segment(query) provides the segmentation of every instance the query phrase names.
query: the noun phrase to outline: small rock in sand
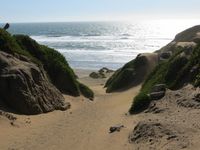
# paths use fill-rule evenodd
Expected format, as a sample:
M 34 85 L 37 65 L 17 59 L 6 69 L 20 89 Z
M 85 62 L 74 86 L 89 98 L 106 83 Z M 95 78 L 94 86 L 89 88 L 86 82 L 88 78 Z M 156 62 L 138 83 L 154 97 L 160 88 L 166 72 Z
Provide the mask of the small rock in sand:
M 110 130 L 110 134 L 111 133 L 118 131 L 119 133 L 122 127 L 123 129 L 124 125 L 117 125 L 115 126 L 110 127 L 109 132 Z

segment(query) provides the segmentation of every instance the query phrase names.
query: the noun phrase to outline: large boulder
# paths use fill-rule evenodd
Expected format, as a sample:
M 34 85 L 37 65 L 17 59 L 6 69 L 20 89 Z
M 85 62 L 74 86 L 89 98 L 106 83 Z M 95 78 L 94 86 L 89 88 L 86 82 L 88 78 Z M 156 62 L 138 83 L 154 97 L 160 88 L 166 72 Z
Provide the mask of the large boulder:
M 48 112 L 55 110 L 65 110 L 70 107 L 70 103 L 65 103 L 64 98 L 60 92 L 51 84 L 46 76 L 46 74 L 43 69 L 34 63 L 28 58 L 24 56 L 20 55 L 13 55 L 0 51 L 0 90 L 1 100 L 12 108 L 21 113 L 30 115 L 34 114 L 38 114 Z

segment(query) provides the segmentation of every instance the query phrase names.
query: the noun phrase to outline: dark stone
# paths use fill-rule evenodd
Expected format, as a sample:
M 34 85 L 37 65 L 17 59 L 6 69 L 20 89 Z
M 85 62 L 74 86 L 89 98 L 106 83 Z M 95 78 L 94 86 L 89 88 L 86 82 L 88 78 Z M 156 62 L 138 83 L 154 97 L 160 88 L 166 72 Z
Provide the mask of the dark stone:
M 100 78 L 100 75 L 98 73 L 94 72 L 93 72 L 89 75 L 90 77 L 95 79 Z
M 153 92 L 149 94 L 149 95 L 152 101 L 153 100 L 158 100 L 164 97 L 165 95 L 165 91 L 162 91 L 158 92 Z
M 123 129 L 124 125 L 118 125 L 110 127 L 109 131 L 110 129 L 110 133 L 111 133 L 118 131 L 119 133 L 122 127 Z
M 114 72 L 114 71 L 105 67 L 102 68 L 97 72 L 102 73 L 110 73 Z
M 158 84 L 156 85 L 152 88 L 151 93 L 155 92 L 159 92 L 164 91 L 165 93 L 166 89 L 166 85 L 164 84 Z
M 171 52 L 164 52 L 160 54 L 160 58 L 163 59 L 169 59 L 171 56 L 172 55 Z

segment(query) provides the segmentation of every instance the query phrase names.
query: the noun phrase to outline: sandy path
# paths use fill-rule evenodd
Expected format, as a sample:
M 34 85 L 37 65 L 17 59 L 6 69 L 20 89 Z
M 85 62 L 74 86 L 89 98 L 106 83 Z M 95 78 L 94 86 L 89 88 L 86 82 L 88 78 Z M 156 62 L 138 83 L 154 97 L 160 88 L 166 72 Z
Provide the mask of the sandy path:
M 70 110 L 62 112 L 60 111 L 56 111 L 46 114 L 39 115 L 35 116 L 21 116 L 17 115 L 18 119 L 16 123 L 16 127 L 12 127 L 12 126 L 5 122 L 1 124 L 0 147 L 1 150 L 13 149 L 26 150 L 64 150 L 68 149 L 73 150 L 119 150 L 131 149 L 132 145 L 128 144 L 128 135 L 133 128 L 134 124 L 136 124 L 137 120 L 136 116 L 129 117 L 125 115 L 131 105 L 133 96 L 139 91 L 139 86 L 131 89 L 122 93 L 106 94 L 100 81 L 91 81 L 88 83 L 93 90 L 94 90 L 96 94 L 96 98 L 94 102 L 91 102 L 81 97 L 76 98 L 65 96 L 67 100 L 71 102 L 72 106 Z M 114 133 L 109 135 L 108 131 L 109 127 L 118 124 L 122 124 L 127 128 L 124 128 L 119 132 Z M 88 79 L 83 79 L 83 82 L 88 82 Z M 32 123 L 25 123 L 30 121 Z

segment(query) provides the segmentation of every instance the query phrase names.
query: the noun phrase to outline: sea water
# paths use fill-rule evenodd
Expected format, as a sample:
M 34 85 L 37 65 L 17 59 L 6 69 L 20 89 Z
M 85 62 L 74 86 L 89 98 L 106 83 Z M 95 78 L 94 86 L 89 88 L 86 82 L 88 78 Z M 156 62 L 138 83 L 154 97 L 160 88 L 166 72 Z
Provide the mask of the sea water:
M 185 29 L 200 23 L 200 21 L 196 20 L 149 20 L 147 21 L 117 22 L 77 22 L 55 23 L 11 23 L 11 26 L 9 30 L 12 34 L 26 34 L 30 36 L 34 39 L 41 44 L 46 45 L 55 49 L 64 55 L 67 60 L 72 68 L 86 69 L 90 69 L 94 70 L 99 69 L 103 67 L 107 67 L 111 69 L 117 69 L 123 66 L 124 64 L 133 59 L 140 53 L 152 52 L 159 49 L 174 39 L 175 35 Z

